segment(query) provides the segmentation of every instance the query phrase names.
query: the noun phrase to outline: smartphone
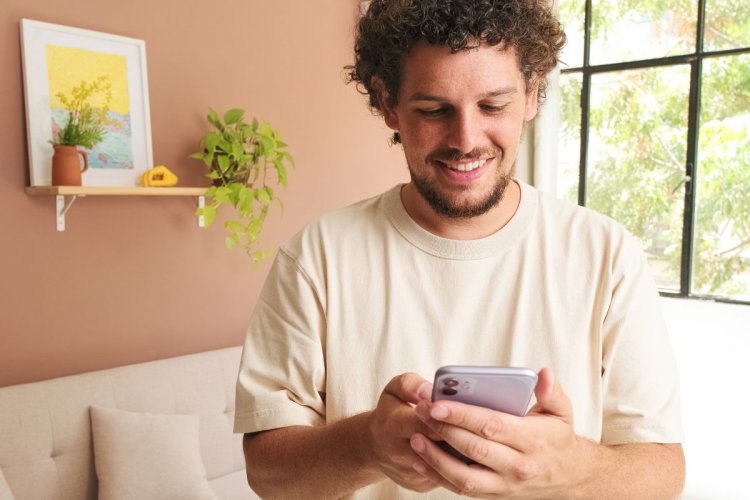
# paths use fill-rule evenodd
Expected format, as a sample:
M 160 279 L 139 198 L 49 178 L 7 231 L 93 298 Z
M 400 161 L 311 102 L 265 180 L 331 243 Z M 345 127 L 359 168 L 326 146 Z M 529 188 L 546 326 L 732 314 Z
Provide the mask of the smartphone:
M 537 382 L 537 374 L 529 368 L 456 365 L 450 365 L 439 368 L 435 374 L 432 396 L 432 401 L 445 400 L 458 401 L 463 403 L 480 406 L 515 415 L 522 416 L 526 414 Z

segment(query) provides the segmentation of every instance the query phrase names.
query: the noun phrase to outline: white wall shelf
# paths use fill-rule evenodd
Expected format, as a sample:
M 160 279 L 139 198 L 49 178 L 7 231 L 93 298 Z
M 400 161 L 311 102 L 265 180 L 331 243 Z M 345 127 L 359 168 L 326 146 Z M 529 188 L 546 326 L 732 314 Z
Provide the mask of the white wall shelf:
M 65 215 L 78 197 L 94 196 L 196 196 L 199 208 L 205 207 L 205 194 L 208 188 L 202 187 L 103 187 L 81 186 L 31 186 L 24 189 L 28 195 L 54 195 L 56 199 L 56 225 L 57 231 L 65 231 Z M 205 227 L 203 217 L 198 216 L 198 227 Z

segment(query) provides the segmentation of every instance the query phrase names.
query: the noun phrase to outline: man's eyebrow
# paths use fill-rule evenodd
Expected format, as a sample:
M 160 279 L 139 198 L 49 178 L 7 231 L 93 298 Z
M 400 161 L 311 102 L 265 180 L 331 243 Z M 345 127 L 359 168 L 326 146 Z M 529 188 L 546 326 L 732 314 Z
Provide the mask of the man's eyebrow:
M 514 86 L 509 86 L 507 87 L 503 87 L 494 91 L 488 93 L 484 96 L 485 98 L 490 97 L 495 97 L 507 95 L 511 95 L 517 93 L 518 89 Z
M 490 98 L 514 94 L 517 92 L 517 88 L 513 86 L 503 87 L 486 93 L 480 96 L 480 99 Z M 443 102 L 448 100 L 439 96 L 424 93 L 420 92 L 416 92 L 409 97 L 409 101 L 432 101 Z

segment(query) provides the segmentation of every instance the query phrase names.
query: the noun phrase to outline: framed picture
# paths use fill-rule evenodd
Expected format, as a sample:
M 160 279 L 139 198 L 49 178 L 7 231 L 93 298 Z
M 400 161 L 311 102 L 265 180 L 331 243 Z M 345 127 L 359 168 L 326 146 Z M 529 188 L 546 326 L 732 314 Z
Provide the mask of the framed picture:
M 30 177 L 31 186 L 51 185 L 52 141 L 64 128 L 71 116 L 70 111 L 80 107 L 81 102 L 104 118 L 102 140 L 89 150 L 78 148 L 87 152 L 89 168 L 82 175 L 83 186 L 138 186 L 140 174 L 153 167 L 145 46 L 142 40 L 26 19 L 21 19 L 21 36 Z

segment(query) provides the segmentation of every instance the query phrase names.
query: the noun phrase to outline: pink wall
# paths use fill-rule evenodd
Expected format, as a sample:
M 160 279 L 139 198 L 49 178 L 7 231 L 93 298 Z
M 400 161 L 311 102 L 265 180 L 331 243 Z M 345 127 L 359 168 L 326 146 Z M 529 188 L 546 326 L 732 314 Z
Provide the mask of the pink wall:
M 148 62 L 154 164 L 165 164 L 180 177 L 180 185 L 205 185 L 201 163 L 187 158 L 206 129 L 204 117 L 208 105 L 220 110 L 241 106 L 280 129 L 297 160 L 284 201 L 283 216 L 277 206 L 265 232 L 265 241 L 277 246 L 314 216 L 379 192 L 406 178 L 401 152 L 387 145 L 388 133 L 380 119 L 371 115 L 353 85 L 345 85 L 342 67 L 351 62 L 351 40 L 358 4 L 356 0 L 205 1 L 189 0 L 178 2 L 83 0 L 66 4 L 49 0 L 4 0 L 0 12 L 0 109 L 4 110 L 0 149 L 3 153 L 0 179 L 0 386 L 239 344 L 269 264 L 254 272 L 246 255 L 224 249 L 221 223 L 207 229 L 196 228 L 194 198 L 90 197 L 78 200 L 68 214 L 66 232 L 55 232 L 54 198 L 23 193 L 29 179 L 18 20 L 27 18 L 145 39 Z

